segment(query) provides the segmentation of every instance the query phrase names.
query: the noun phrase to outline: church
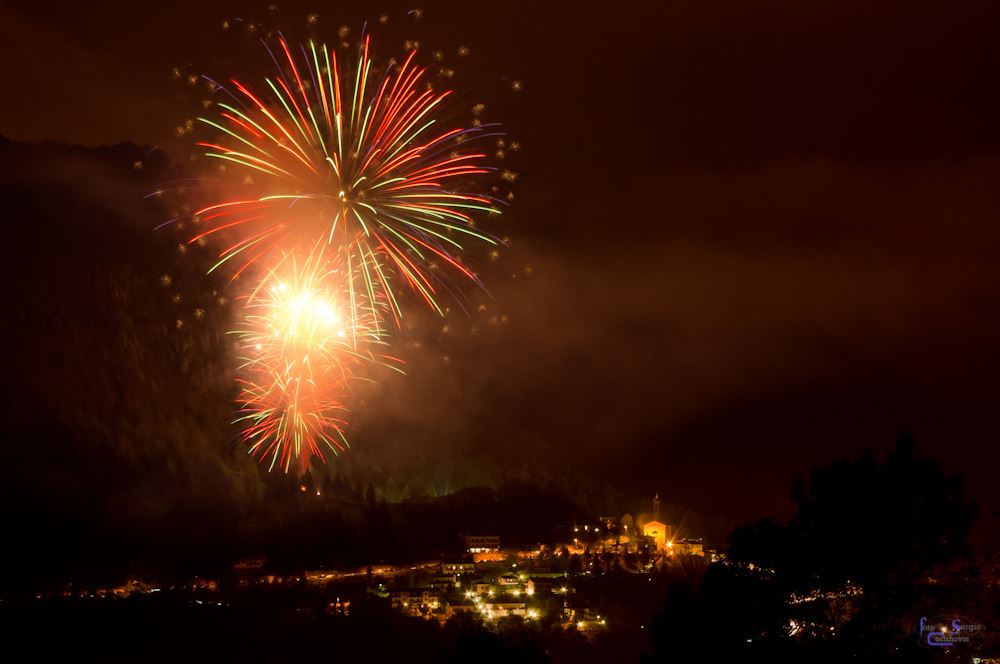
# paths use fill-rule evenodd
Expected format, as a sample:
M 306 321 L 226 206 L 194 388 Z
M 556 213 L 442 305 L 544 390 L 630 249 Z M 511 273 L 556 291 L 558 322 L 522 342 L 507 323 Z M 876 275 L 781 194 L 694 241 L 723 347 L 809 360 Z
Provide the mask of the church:
M 667 551 L 672 545 L 672 535 L 670 526 L 664 523 L 660 519 L 660 500 L 658 494 L 654 497 L 653 504 L 653 519 L 642 526 L 643 535 L 653 540 L 657 551 Z

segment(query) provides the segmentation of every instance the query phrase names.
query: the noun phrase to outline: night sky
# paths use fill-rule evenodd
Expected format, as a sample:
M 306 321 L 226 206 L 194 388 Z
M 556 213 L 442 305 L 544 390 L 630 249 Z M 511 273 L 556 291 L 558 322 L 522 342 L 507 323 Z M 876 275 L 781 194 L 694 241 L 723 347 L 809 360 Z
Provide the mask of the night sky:
M 468 482 L 569 476 L 571 486 L 610 487 L 632 505 L 657 491 L 673 506 L 728 525 L 760 515 L 787 515 L 792 478 L 831 458 L 889 449 L 903 430 L 914 434 L 920 451 L 963 473 L 981 508 L 980 528 L 994 529 L 1000 502 L 996 413 L 1000 412 L 1000 279 L 1000 39 L 1000 5 L 994 2 L 730 2 L 713 0 L 595 3 L 422 3 L 423 18 L 412 27 L 404 4 L 282 2 L 276 14 L 263 3 L 182 1 L 165 3 L 79 3 L 54 11 L 44 3 L 6 2 L 0 9 L 0 51 L 5 67 L 0 133 L 13 141 L 55 141 L 92 146 L 125 142 L 160 147 L 181 164 L 192 146 L 172 133 L 191 112 L 170 70 L 209 68 L 226 57 L 218 37 L 223 18 L 265 16 L 279 24 L 303 26 L 308 13 L 318 12 L 320 35 L 387 13 L 392 31 L 418 33 L 426 51 L 471 48 L 461 67 L 477 83 L 461 103 L 486 100 L 488 118 L 502 121 L 523 147 L 512 166 L 520 175 L 513 205 L 495 230 L 512 239 L 490 272 L 490 296 L 472 294 L 487 309 L 403 329 L 412 368 L 404 379 L 387 378 L 355 416 L 354 450 L 336 462 L 404 479 L 411 473 L 437 492 Z M 201 464 L 205 454 L 184 450 L 184 463 Z M 403 50 L 393 41 L 378 46 L 391 56 Z M 176 465 L 169 444 L 157 458 Z

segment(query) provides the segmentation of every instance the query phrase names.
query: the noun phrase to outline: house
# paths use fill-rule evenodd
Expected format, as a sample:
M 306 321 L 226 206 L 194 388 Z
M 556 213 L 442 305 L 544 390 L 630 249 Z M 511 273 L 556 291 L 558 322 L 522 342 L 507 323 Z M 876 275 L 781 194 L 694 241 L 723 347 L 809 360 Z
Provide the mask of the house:
M 441 570 L 442 574 L 461 575 L 474 574 L 476 570 L 475 563 L 471 561 L 454 561 L 448 562 L 442 561 L 441 566 Z
M 498 552 L 500 549 L 500 541 L 499 536 L 489 535 L 467 535 L 465 538 L 466 548 L 469 553 L 475 553 Z

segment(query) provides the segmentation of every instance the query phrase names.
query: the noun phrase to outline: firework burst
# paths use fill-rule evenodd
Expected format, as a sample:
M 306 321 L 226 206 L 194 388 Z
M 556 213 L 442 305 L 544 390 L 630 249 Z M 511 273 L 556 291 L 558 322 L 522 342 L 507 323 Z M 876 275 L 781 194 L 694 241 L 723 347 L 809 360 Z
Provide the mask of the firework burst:
M 365 37 L 354 67 L 345 67 L 328 47 L 310 42 L 296 57 L 283 37 L 270 53 L 276 70 L 257 90 L 236 79 L 218 89 L 218 117 L 198 119 L 219 132 L 218 140 L 200 142 L 208 157 L 220 160 L 250 176 L 249 195 L 205 207 L 195 214 L 204 228 L 191 241 L 225 231 L 235 231 L 237 240 L 222 251 L 216 266 L 234 260 L 236 276 L 255 263 L 273 264 L 292 247 L 310 246 L 321 239 L 338 252 L 349 274 L 355 302 L 367 301 L 368 309 L 385 302 L 393 318 L 401 314 L 395 283 L 403 283 L 439 313 L 438 293 L 451 290 L 448 281 L 455 274 L 478 283 L 477 277 L 458 257 L 467 240 L 497 245 L 495 238 L 476 229 L 474 215 L 499 213 L 493 198 L 466 190 L 491 169 L 482 165 L 485 153 L 467 149 L 476 139 L 497 134 L 490 125 L 440 130 L 439 113 L 450 92 L 434 92 L 426 81 L 427 69 L 414 65 L 415 51 L 411 51 L 402 64 L 374 73 L 369 37 Z

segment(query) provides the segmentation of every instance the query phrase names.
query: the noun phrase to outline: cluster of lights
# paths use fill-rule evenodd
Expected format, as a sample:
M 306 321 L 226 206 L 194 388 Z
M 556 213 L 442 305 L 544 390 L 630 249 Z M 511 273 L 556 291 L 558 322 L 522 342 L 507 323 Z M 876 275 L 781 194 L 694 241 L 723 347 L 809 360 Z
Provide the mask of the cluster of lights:
M 490 588 L 483 594 L 487 597 L 487 601 L 481 596 L 470 590 L 465 591 L 464 595 L 466 599 L 470 599 L 475 607 L 485 619 L 489 620 L 493 619 L 495 604 L 494 600 L 497 594 L 496 589 Z M 506 591 L 514 598 L 520 598 L 522 593 L 528 596 L 533 596 L 534 592 L 533 587 L 529 585 L 523 592 L 520 588 L 513 588 Z M 539 613 L 537 609 L 526 609 L 524 616 L 529 620 L 533 620 L 539 618 Z

